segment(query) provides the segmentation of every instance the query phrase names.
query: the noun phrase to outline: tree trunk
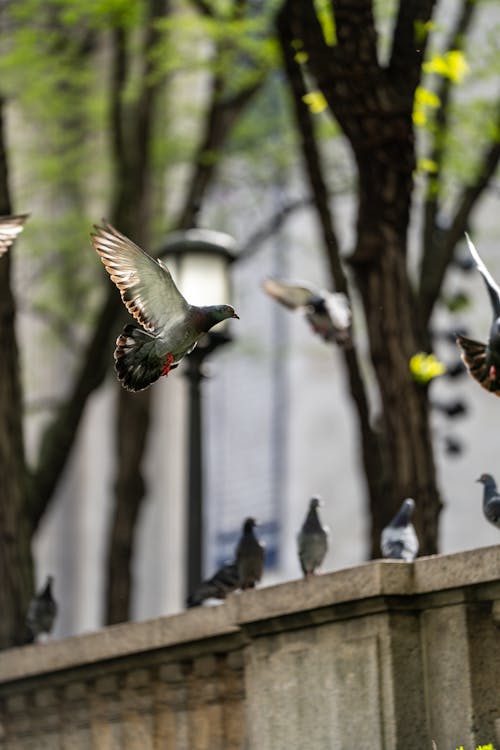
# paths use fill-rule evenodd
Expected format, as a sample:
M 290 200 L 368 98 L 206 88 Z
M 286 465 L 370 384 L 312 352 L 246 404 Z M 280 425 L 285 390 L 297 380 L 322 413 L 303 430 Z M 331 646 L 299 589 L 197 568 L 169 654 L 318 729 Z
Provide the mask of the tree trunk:
M 414 93 L 419 81 L 425 41 L 417 46 L 414 41 L 416 23 L 429 20 L 435 0 L 401 0 L 394 30 L 392 53 L 388 66 L 382 70 L 378 62 L 376 33 L 371 0 L 337 0 L 333 6 L 336 40 L 326 39 L 313 3 L 308 0 L 289 0 L 281 11 L 288 16 L 293 36 L 307 55 L 307 64 L 353 150 L 359 176 L 359 194 L 356 247 L 351 259 L 362 298 L 368 331 L 371 357 L 381 399 L 380 429 L 383 434 L 386 491 L 372 507 L 371 554 L 378 556 L 380 532 L 406 496 L 413 496 L 417 504 L 416 523 L 423 553 L 437 552 L 438 517 L 441 505 L 437 488 L 429 426 L 427 394 L 411 377 L 408 363 L 422 341 L 414 308 L 415 299 L 407 275 L 407 236 L 415 163 L 412 115 Z M 376 462 L 367 470 L 377 470 Z
M 26 477 L 22 425 L 22 403 L 18 353 L 15 326 L 15 304 L 11 287 L 11 249 L 0 260 L 0 486 L 0 650 L 22 642 L 24 631 L 24 620 L 29 600 L 33 590 L 33 565 L 30 546 L 31 531 L 26 513 Z M 4 135 L 2 103 L 0 101 L 0 215 L 11 214 Z
M 119 469 L 115 485 L 115 508 L 112 521 L 107 563 L 106 624 L 112 624 L 128 620 L 130 615 L 130 599 L 132 588 L 132 551 L 137 519 L 145 492 L 145 483 L 142 476 L 141 465 L 146 443 L 149 425 L 151 389 L 136 393 L 131 393 L 119 386 L 117 404 L 117 458 Z

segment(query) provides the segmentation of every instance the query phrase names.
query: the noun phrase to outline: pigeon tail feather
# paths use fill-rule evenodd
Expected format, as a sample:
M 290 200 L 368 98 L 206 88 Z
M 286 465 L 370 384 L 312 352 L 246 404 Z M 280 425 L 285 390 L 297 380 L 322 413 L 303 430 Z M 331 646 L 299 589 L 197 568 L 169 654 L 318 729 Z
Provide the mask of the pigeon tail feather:
M 126 389 L 134 392 L 143 390 L 156 381 L 164 373 L 166 361 L 164 357 L 159 356 L 157 349 L 157 337 L 129 323 L 117 338 L 114 355 L 115 363 L 115 368 L 118 378 Z M 176 365 L 171 363 L 168 369 L 173 369 Z
M 473 378 L 477 380 L 482 387 L 500 397 L 500 373 L 495 377 L 491 378 L 491 368 L 487 356 L 487 346 L 483 343 L 466 337 L 459 334 L 456 337 L 457 344 L 461 350 L 461 358 Z

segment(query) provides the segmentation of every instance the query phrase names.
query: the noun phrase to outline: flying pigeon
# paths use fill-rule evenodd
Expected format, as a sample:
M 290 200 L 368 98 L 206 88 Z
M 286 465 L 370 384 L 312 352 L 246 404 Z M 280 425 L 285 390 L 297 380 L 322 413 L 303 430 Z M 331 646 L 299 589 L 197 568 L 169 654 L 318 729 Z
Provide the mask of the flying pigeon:
M 483 473 L 477 481 L 483 484 L 484 488 L 483 499 L 483 511 L 484 515 L 488 521 L 500 529 L 500 497 L 495 480 L 490 474 Z
M 190 594 L 187 600 L 187 607 L 193 607 L 201 605 L 204 600 L 211 598 L 224 599 L 226 595 L 236 590 L 239 586 L 238 565 L 234 562 L 227 562 L 220 568 L 216 572 L 212 577 L 200 583 L 192 594 Z
M 256 582 L 260 581 L 262 577 L 264 561 L 264 545 L 259 542 L 254 533 L 254 529 L 257 524 L 254 518 L 248 518 L 244 521 L 242 534 L 236 549 L 236 563 L 238 572 L 239 586 L 242 590 L 255 587 Z
M 347 297 L 342 293 L 332 293 L 304 284 L 287 283 L 273 279 L 268 278 L 263 281 L 263 287 L 267 294 L 289 309 L 302 311 L 313 330 L 317 334 L 326 342 L 333 342 L 343 347 L 351 346 L 351 312 Z
M 22 231 L 24 227 L 24 223 L 30 214 L 23 214 L 21 215 L 13 215 L 0 217 L 0 257 L 4 254 L 13 243 L 16 238 Z
M 469 236 L 465 234 L 468 247 L 477 269 L 483 277 L 490 299 L 493 312 L 493 319 L 487 344 L 473 340 L 462 335 L 457 335 L 456 340 L 457 344 L 461 350 L 461 357 L 472 377 L 478 381 L 482 387 L 500 397 L 500 288 L 493 279 L 480 257 Z
M 381 549 L 383 557 L 394 559 L 401 559 L 407 561 L 412 561 L 416 557 L 419 548 L 419 544 L 414 527 L 411 521 L 415 506 L 415 502 L 411 497 L 404 500 L 399 511 L 391 521 L 383 530 L 381 536 Z
M 53 597 L 52 592 L 53 576 L 48 576 L 44 586 L 31 600 L 26 617 L 26 625 L 29 632 L 29 642 L 36 640 L 39 635 L 44 634 L 49 634 L 52 629 L 57 612 L 57 604 Z
M 321 524 L 318 512 L 318 508 L 321 504 L 319 498 L 314 497 L 310 500 L 308 513 L 297 537 L 299 561 L 305 578 L 315 573 L 316 569 L 321 566 L 328 549 L 328 529 Z
M 116 373 L 126 390 L 135 391 L 143 390 L 176 367 L 185 355 L 192 351 L 200 337 L 218 323 L 226 319 L 239 317 L 233 308 L 225 304 L 200 307 L 189 304 L 177 288 L 167 267 L 161 260 L 155 260 L 129 239 L 108 223 L 103 222 L 103 226 L 93 225 L 92 242 L 112 280 L 118 288 L 125 306 L 142 327 L 128 324 L 117 339 L 114 355 Z

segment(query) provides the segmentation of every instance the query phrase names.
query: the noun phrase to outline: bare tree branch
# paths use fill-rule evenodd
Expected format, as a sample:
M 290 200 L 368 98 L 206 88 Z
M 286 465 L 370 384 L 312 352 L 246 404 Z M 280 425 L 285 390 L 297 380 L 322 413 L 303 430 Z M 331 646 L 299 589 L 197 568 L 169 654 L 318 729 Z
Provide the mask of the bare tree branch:
M 441 289 L 447 268 L 453 257 L 456 244 L 462 237 L 467 228 L 471 213 L 496 172 L 500 161 L 500 141 L 493 141 L 486 149 L 480 164 L 476 180 L 471 184 L 464 187 L 457 201 L 454 215 L 447 230 L 440 230 L 437 226 L 436 231 L 439 236 L 434 243 L 435 251 L 432 257 L 432 265 L 424 277 L 422 273 L 419 305 L 423 321 L 428 323 Z M 500 98 L 498 99 L 495 128 L 500 128 Z
M 432 139 L 432 146 L 429 156 L 435 166 L 435 172 L 428 178 L 429 186 L 426 196 L 424 210 L 423 243 L 423 252 L 420 273 L 419 300 L 419 309 L 424 327 L 428 322 L 444 278 L 445 269 L 451 257 L 447 248 L 446 232 L 437 223 L 437 218 L 440 208 L 440 197 L 442 193 L 443 164 L 445 152 L 445 133 L 449 126 L 453 82 L 449 77 L 441 76 L 436 92 L 441 102 L 435 118 L 435 127 Z M 447 51 L 462 49 L 465 36 L 473 19 L 476 3 L 469 0 L 463 0 L 454 26 L 450 33 L 446 47 Z M 434 285 L 438 280 L 439 286 Z
M 432 15 L 436 0 L 400 0 L 397 18 L 392 39 L 392 49 L 389 67 L 392 82 L 404 93 L 405 97 L 412 96 L 420 78 L 420 70 L 426 47 L 428 36 L 425 27 Z

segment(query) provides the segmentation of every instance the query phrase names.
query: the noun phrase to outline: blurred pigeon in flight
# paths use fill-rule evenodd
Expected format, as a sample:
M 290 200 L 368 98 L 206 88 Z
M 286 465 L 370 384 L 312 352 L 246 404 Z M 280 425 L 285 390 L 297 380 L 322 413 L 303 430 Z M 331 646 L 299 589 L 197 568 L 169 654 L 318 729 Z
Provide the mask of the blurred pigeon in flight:
M 483 278 L 489 295 L 493 313 L 493 319 L 487 344 L 460 335 L 456 337 L 457 344 L 461 350 L 461 357 L 472 377 L 478 381 L 482 387 L 500 397 L 500 288 L 496 283 L 479 256 L 475 247 L 467 234 L 465 234 L 469 250 L 477 268 Z
M 226 595 L 236 590 L 239 586 L 239 580 L 238 567 L 235 562 L 229 562 L 220 567 L 211 578 L 201 582 L 189 596 L 187 602 L 187 607 L 193 607 L 201 605 L 204 600 L 211 598 L 224 599 Z
M 254 518 L 247 518 L 243 525 L 243 531 L 236 549 L 236 562 L 239 580 L 239 586 L 242 590 L 255 587 L 256 582 L 260 581 L 263 573 L 264 559 L 264 546 L 255 536 L 254 529 L 257 524 Z
M 24 223 L 30 214 L 23 214 L 21 215 L 13 215 L 0 217 L 0 257 L 4 254 L 13 243 L 16 238 L 22 231 L 24 227 Z
M 305 577 L 314 574 L 317 568 L 321 566 L 328 549 L 328 529 L 321 524 L 318 512 L 318 508 L 321 504 L 319 498 L 313 497 L 310 501 L 308 513 L 297 537 L 298 547 L 298 554 L 301 567 Z
M 226 319 L 239 317 L 233 308 L 225 304 L 200 307 L 189 304 L 177 288 L 167 267 L 161 260 L 155 260 L 129 239 L 105 221 L 103 226 L 93 225 L 92 242 L 112 280 L 118 288 L 125 306 L 142 327 L 128 324 L 117 339 L 114 355 L 116 372 L 124 388 L 133 391 L 138 391 L 146 388 L 178 365 L 182 358 L 194 349 L 199 338 L 216 324 Z
M 52 591 L 53 577 L 49 575 L 44 586 L 31 600 L 26 617 L 26 625 L 29 632 L 28 642 L 35 641 L 39 635 L 50 633 L 52 629 L 57 612 L 57 604 L 53 597 Z
M 483 513 L 487 520 L 498 528 L 500 528 L 500 497 L 495 480 L 490 474 L 483 473 L 477 481 L 483 484 L 484 488 L 483 495 Z
M 415 506 L 415 503 L 412 497 L 404 500 L 397 514 L 383 530 L 381 536 L 381 548 L 382 554 L 385 558 L 400 559 L 407 561 L 412 561 L 416 557 L 419 548 L 419 544 L 414 527 L 411 521 Z
M 332 293 L 304 284 L 285 283 L 268 277 L 263 283 L 263 287 L 267 294 L 289 309 L 302 311 L 313 330 L 317 334 L 326 342 L 334 342 L 343 347 L 351 346 L 351 312 L 347 297 L 342 293 Z

